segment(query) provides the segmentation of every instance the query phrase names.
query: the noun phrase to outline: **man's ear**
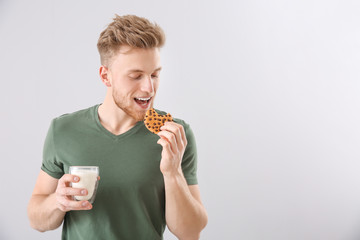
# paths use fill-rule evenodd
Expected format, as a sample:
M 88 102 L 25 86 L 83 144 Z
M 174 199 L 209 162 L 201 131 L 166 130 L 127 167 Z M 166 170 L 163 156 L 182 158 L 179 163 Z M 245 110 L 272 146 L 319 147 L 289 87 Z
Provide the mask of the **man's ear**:
M 99 74 L 102 81 L 107 87 L 111 87 L 111 83 L 109 74 L 108 69 L 108 68 L 102 65 L 101 66 L 99 70 Z

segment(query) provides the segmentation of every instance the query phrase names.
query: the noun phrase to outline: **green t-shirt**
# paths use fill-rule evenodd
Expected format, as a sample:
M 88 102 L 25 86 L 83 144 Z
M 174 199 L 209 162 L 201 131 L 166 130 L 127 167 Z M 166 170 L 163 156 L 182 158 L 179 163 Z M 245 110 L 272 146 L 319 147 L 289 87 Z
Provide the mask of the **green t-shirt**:
M 43 161 L 41 169 L 53 177 L 59 179 L 64 174 L 69 172 L 69 166 L 99 166 L 100 179 L 93 209 L 85 211 L 70 211 L 66 213 L 63 226 L 62 239 L 104 239 L 109 240 L 113 239 L 120 240 L 124 239 L 149 240 L 162 239 L 165 226 L 165 192 L 163 176 L 160 170 L 160 165 L 162 146 L 156 143 L 159 137 L 146 129 L 143 121 L 138 122 L 133 128 L 120 135 L 114 135 L 102 126 L 98 117 L 98 105 L 73 113 L 63 115 L 53 120 L 47 135 L 44 146 Z M 188 143 L 184 155 L 181 166 L 188 185 L 197 184 L 196 167 L 197 163 L 196 148 L 194 136 L 188 124 L 178 118 L 173 120 L 184 126 Z M 161 114 L 165 113 L 157 110 Z

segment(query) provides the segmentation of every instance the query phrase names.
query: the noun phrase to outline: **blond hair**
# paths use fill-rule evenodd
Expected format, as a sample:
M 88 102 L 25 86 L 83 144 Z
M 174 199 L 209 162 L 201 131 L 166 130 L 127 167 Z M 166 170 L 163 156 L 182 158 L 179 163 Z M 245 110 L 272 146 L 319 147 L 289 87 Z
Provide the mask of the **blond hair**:
M 152 23 L 148 20 L 144 18 L 133 15 L 120 16 L 116 14 L 114 19 L 101 34 L 98 40 L 97 46 L 100 56 L 101 60 L 101 64 L 107 66 L 111 61 L 111 59 L 117 52 L 122 45 L 127 45 L 134 48 L 140 48 L 147 49 L 157 47 L 162 47 L 165 42 L 165 35 L 162 29 L 156 23 Z

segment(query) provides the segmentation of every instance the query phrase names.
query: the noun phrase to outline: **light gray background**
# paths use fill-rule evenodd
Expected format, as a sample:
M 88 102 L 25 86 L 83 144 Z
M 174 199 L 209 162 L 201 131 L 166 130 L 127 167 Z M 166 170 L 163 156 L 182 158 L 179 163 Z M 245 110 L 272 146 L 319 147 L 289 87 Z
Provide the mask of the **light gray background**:
M 196 135 L 199 155 L 199 170 L 198 174 L 203 201 L 209 213 L 209 222 L 202 234 L 202 239 L 285 240 L 354 240 L 360 238 L 360 152 L 359 73 L 360 53 L 360 1 L 313 0 L 183 1 L 96 1 L 0 0 L 0 13 L 1 125 L 1 170 L 0 239 L 60 239 L 61 230 L 39 233 L 29 227 L 26 208 L 40 168 L 44 138 L 52 118 L 100 103 L 106 91 L 98 76 L 99 59 L 96 47 L 98 36 L 115 14 L 134 14 L 146 17 L 160 24 L 167 34 L 167 44 L 162 50 L 163 68 L 156 106 L 190 123 Z M 175 239 L 167 230 L 164 239 Z

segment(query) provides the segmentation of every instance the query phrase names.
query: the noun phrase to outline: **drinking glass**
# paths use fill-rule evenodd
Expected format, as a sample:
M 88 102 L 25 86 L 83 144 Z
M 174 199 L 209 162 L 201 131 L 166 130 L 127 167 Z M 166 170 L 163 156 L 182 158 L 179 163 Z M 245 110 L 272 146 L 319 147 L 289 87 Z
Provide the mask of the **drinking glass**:
M 92 203 L 94 202 L 98 184 L 99 168 L 98 166 L 70 166 L 69 171 L 70 174 L 78 176 L 81 179 L 77 182 L 72 182 L 71 185 L 74 188 L 83 188 L 87 189 L 88 193 L 86 196 L 74 196 L 74 199 L 80 201 L 84 200 L 88 200 L 91 204 Z

